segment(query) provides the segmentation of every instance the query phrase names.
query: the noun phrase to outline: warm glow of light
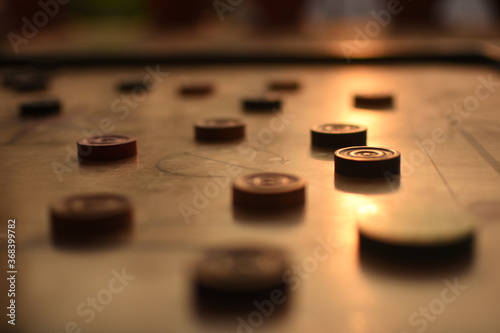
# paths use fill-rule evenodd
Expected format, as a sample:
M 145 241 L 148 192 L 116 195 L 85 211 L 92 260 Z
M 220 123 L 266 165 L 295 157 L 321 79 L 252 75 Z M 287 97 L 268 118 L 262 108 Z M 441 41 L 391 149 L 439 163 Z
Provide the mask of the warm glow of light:
M 377 206 L 373 202 L 371 198 L 367 196 L 359 194 L 347 194 L 347 193 L 342 196 L 342 207 L 348 211 L 353 212 L 357 212 L 358 214 L 362 212 L 368 213 L 369 212 L 377 209 Z
M 382 73 L 377 72 L 372 70 L 365 66 L 359 66 L 349 72 L 350 75 L 346 76 L 343 80 L 343 84 L 347 86 L 349 91 L 353 93 L 365 93 L 369 94 L 374 93 L 386 93 L 387 89 L 386 87 L 390 86 L 390 82 L 387 82 L 387 77 Z
M 337 55 L 347 57 L 350 59 L 367 59 L 387 56 L 392 51 L 387 48 L 388 45 L 382 42 L 379 42 L 375 40 L 371 40 L 366 46 L 360 48 L 356 46 L 357 41 L 351 40 L 347 40 L 340 43 L 337 41 L 328 45 L 329 50 L 333 53 Z M 359 51 L 355 52 L 354 50 Z
M 377 205 L 373 204 L 366 204 L 368 205 L 364 205 L 358 208 L 358 215 L 372 215 L 376 213 L 377 213 L 378 209 Z

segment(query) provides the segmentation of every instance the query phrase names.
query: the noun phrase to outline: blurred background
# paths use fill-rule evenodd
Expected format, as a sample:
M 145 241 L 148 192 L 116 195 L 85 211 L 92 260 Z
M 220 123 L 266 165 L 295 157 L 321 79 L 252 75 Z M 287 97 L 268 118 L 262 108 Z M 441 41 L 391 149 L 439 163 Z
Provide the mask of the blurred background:
M 365 31 L 369 22 L 379 22 L 379 29 L 372 24 L 370 39 L 384 39 L 426 37 L 439 38 L 496 38 L 500 30 L 500 0 L 325 0 L 85 0 L 0 0 L 1 27 L 3 36 L 0 48 L 2 55 L 64 52 L 77 53 L 114 52 L 112 53 L 191 51 L 211 49 L 226 50 L 237 49 L 250 41 L 258 39 L 287 39 L 298 41 L 314 41 L 349 40 L 356 39 L 359 29 Z

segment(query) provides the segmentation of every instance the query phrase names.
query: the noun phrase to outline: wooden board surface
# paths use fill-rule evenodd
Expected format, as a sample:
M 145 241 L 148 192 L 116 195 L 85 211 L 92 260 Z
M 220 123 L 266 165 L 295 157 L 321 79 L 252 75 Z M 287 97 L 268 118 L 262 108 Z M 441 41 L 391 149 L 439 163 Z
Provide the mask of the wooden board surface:
M 19 94 L 0 89 L 0 137 L 1 171 L 0 216 L 3 272 L 5 265 L 7 219 L 16 218 L 17 265 L 16 326 L 11 328 L 2 312 L 1 331 L 24 332 L 138 332 L 395 332 L 499 332 L 500 295 L 498 262 L 500 227 L 500 117 L 500 74 L 492 67 L 473 65 L 386 65 L 374 66 L 273 66 L 159 67 L 165 77 L 147 95 L 125 103 L 115 87 L 121 76 L 147 76 L 147 68 L 62 69 L 56 73 L 48 93 Z M 286 311 L 281 315 L 237 315 L 214 319 L 198 313 L 193 292 L 193 269 L 205 250 L 213 246 L 244 243 L 282 247 L 297 270 L 290 272 L 293 282 Z M 67 195 L 103 191 L 127 195 L 135 206 L 135 228 L 130 241 L 117 247 L 76 250 L 61 249 L 52 245 L 48 209 L 51 202 Z M 328 121 L 367 125 L 369 145 L 393 148 L 402 152 L 402 175 L 398 185 L 383 183 L 365 184 L 335 177 L 332 152 L 311 148 L 309 128 Z M 384 230 L 382 224 L 419 226 L 422 234 L 439 227 L 441 235 L 450 235 L 471 223 L 475 226 L 473 252 L 456 255 L 451 266 L 444 262 L 441 269 L 414 264 L 394 265 L 381 254 L 360 253 L 357 224 L 361 221 L 372 223 L 371 228 Z M 270 217 L 236 211 L 232 206 L 230 181 L 236 176 L 256 171 L 289 172 L 308 179 L 306 204 L 303 209 Z M 74 161 L 77 140 L 89 133 L 113 128 L 108 132 L 134 135 L 139 139 L 139 157 L 119 162 L 83 164 Z M 248 140 L 229 144 L 200 144 L 193 140 L 193 123 L 212 116 L 231 116 L 246 120 Z M 241 97 L 263 92 L 271 78 L 295 78 L 303 88 L 283 97 L 285 105 L 282 113 L 252 114 L 241 111 Z M 58 96 L 64 104 L 62 115 L 47 119 L 23 120 L 18 117 L 18 103 L 27 97 Z M 392 92 L 395 97 L 395 110 L 362 110 L 353 108 L 352 99 L 355 92 Z M 180 84 L 193 81 L 214 82 L 216 93 L 203 98 L 183 98 L 176 93 Z M 109 294 L 110 283 L 120 272 L 129 275 L 119 292 Z M 98 297 L 106 303 L 98 312 L 87 305 L 88 298 Z M 457 103 L 470 103 L 470 111 L 447 111 Z M 8 285 L 3 278 L 1 296 L 5 300 Z M 180 212 L 188 206 L 197 212 L 187 216 Z M 427 318 L 419 310 L 432 307 Z M 447 291 L 456 282 L 462 287 Z M 486 81 L 495 83 L 478 89 Z

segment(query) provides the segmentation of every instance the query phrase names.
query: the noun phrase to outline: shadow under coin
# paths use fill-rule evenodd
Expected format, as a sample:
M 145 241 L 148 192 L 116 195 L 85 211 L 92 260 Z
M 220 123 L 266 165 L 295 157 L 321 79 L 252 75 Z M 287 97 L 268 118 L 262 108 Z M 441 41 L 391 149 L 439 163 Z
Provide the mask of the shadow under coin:
M 118 234 L 99 233 L 97 230 L 95 234 L 80 234 L 76 235 L 69 233 L 59 233 L 53 232 L 51 238 L 52 244 L 57 250 L 72 251 L 99 251 L 111 249 L 129 244 L 133 237 L 133 231 L 131 226 L 125 230 L 123 230 Z
M 309 156 L 317 160 L 330 161 L 333 163 L 334 159 L 334 153 L 336 149 L 330 148 L 324 148 L 313 146 L 311 146 Z
M 352 177 L 335 174 L 334 183 L 334 187 L 338 190 L 343 192 L 359 194 L 380 194 L 396 192 L 400 187 L 400 176 L 398 175 L 387 176 L 383 178 L 354 177 Z
M 302 222 L 304 215 L 304 206 L 287 208 L 254 210 L 233 206 L 233 213 L 234 219 L 237 223 L 248 224 L 253 224 L 261 226 L 296 226 Z
M 234 148 L 235 145 L 239 145 L 245 141 L 247 139 L 243 138 L 237 138 L 235 139 L 213 139 L 209 140 L 195 139 L 196 144 L 200 146 L 200 148 L 209 147 L 229 148 Z
M 80 171 L 94 171 L 97 169 L 102 172 L 113 171 L 119 168 L 127 167 L 131 168 L 138 167 L 139 162 L 139 158 L 136 156 L 132 157 L 118 160 L 100 161 L 94 161 L 79 159 L 79 167 Z
M 239 293 L 214 291 L 197 286 L 193 294 L 193 303 L 196 312 L 201 319 L 206 322 L 218 322 L 228 320 L 233 324 L 236 317 L 240 317 L 251 324 L 255 322 L 259 322 L 259 326 L 283 318 L 286 314 L 291 301 L 290 297 L 286 291 L 286 286 L 284 283 L 283 286 L 270 290 L 255 292 Z
M 361 235 L 359 241 L 359 258 L 362 270 L 403 278 L 426 278 L 447 277 L 467 272 L 472 266 L 474 259 L 474 248 L 475 240 L 473 234 L 449 244 L 427 246 L 397 245 L 380 242 Z

